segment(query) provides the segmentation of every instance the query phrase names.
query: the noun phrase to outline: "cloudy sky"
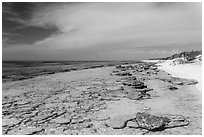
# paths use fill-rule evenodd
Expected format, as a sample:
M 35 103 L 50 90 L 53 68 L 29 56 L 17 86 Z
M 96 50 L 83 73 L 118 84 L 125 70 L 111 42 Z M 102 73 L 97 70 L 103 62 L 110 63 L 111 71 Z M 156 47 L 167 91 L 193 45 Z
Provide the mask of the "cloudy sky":
M 3 60 L 137 60 L 156 57 L 163 57 L 185 50 L 198 50 L 202 49 L 202 7 L 201 3 L 69 3 L 71 2 L 63 3 L 5 3 L 4 1 L 2 11 L 2 26 L 3 24 L 2 33 L 2 52 Z

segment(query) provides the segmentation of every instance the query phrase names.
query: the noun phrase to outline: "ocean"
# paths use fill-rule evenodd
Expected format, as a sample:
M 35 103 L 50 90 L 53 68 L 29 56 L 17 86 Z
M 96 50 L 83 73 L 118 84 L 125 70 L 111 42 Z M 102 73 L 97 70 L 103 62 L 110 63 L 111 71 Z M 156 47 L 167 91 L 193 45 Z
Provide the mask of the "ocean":
M 133 63 L 139 62 L 137 61 L 2 61 L 2 82 L 15 81 L 27 79 L 36 77 L 36 76 L 53 74 L 56 73 L 73 71 L 85 69 L 89 69 L 93 68 L 110 66 L 122 64 Z

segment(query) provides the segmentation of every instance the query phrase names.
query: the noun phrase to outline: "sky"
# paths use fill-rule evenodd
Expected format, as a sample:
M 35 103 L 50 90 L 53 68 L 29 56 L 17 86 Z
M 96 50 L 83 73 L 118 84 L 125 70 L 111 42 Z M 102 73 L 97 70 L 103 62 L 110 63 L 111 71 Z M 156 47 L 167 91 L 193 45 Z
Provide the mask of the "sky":
M 131 3 L 121 2 L 106 3 L 101 2 L 76 3 L 71 2 L 61 3 L 56 2 L 52 3 L 35 2 L 31 3 L 19 2 L 2 2 L 2 59 L 5 60 L 86 60 L 138 60 L 151 58 L 164 57 L 183 51 L 196 50 L 202 50 L 202 3 L 197 2 L 193 3 L 189 2 L 185 3 L 149 2 L 142 3 L 136 2 Z

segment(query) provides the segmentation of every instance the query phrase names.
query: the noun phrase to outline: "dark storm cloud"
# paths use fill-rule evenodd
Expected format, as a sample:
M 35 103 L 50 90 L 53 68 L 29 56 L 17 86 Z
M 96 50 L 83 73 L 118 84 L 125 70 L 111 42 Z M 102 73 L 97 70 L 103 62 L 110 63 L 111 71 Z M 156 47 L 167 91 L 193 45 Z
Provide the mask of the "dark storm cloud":
M 34 11 L 34 9 L 38 8 L 39 6 L 43 6 L 51 4 L 52 3 L 37 3 L 17 2 L 13 2 L 15 3 L 9 2 L 3 2 L 2 5 L 3 6 L 2 11 L 3 18 L 2 23 L 3 29 L 3 44 L 2 44 L 4 47 L 11 46 L 14 44 L 31 44 L 35 42 L 43 39 L 52 34 L 57 32 L 57 28 L 56 27 L 52 27 L 48 28 L 36 26 L 30 26 L 28 22 L 32 17 L 32 15 Z
M 17 26 L 20 24 L 24 24 L 30 17 L 31 13 L 32 13 L 34 8 L 34 4 L 33 3 L 19 2 L 13 2 L 15 3 L 7 2 L 3 2 L 2 5 L 3 9 L 2 7 L 3 18 L 4 22 L 2 23 L 6 23 L 11 21 L 12 22 L 16 23 L 16 27 Z M 6 26 L 5 24 L 2 25 Z

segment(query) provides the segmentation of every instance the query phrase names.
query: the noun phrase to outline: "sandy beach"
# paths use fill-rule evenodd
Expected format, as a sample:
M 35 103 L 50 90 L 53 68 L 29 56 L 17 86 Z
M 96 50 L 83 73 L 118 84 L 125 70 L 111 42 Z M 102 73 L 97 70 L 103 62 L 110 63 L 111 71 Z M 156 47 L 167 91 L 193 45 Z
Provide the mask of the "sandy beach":
M 2 122 L 3 134 L 30 134 L 34 135 L 38 134 L 42 135 L 51 134 L 55 134 L 59 135 L 65 134 L 72 135 L 76 134 L 89 135 L 117 135 L 115 134 L 138 135 L 146 134 L 149 135 L 157 134 L 164 135 L 198 135 L 202 134 L 202 102 L 200 96 L 195 92 L 199 92 L 195 85 L 195 81 L 184 79 L 174 78 L 164 71 L 159 69 L 154 65 L 144 63 L 138 64 L 120 66 L 106 67 L 60 73 L 44 76 L 40 76 L 30 79 L 19 81 L 7 82 L 3 83 L 2 90 Z M 146 128 L 139 124 L 137 116 L 144 112 L 156 116 L 165 116 L 171 120 L 162 128 L 155 128 L 155 130 L 151 130 L 147 127 L 154 123 L 148 122 Z M 136 82 L 137 86 L 133 84 Z
M 163 63 L 159 63 L 158 66 L 159 64 L 159 69 L 163 70 L 171 74 L 172 76 L 177 77 L 189 79 L 194 79 L 198 81 L 198 84 L 195 85 L 200 92 L 202 91 L 202 65 L 201 63 L 195 64 L 197 63 L 186 64 L 182 64 L 174 65 L 176 66 L 170 65 L 170 62 L 172 61 L 166 61 Z

